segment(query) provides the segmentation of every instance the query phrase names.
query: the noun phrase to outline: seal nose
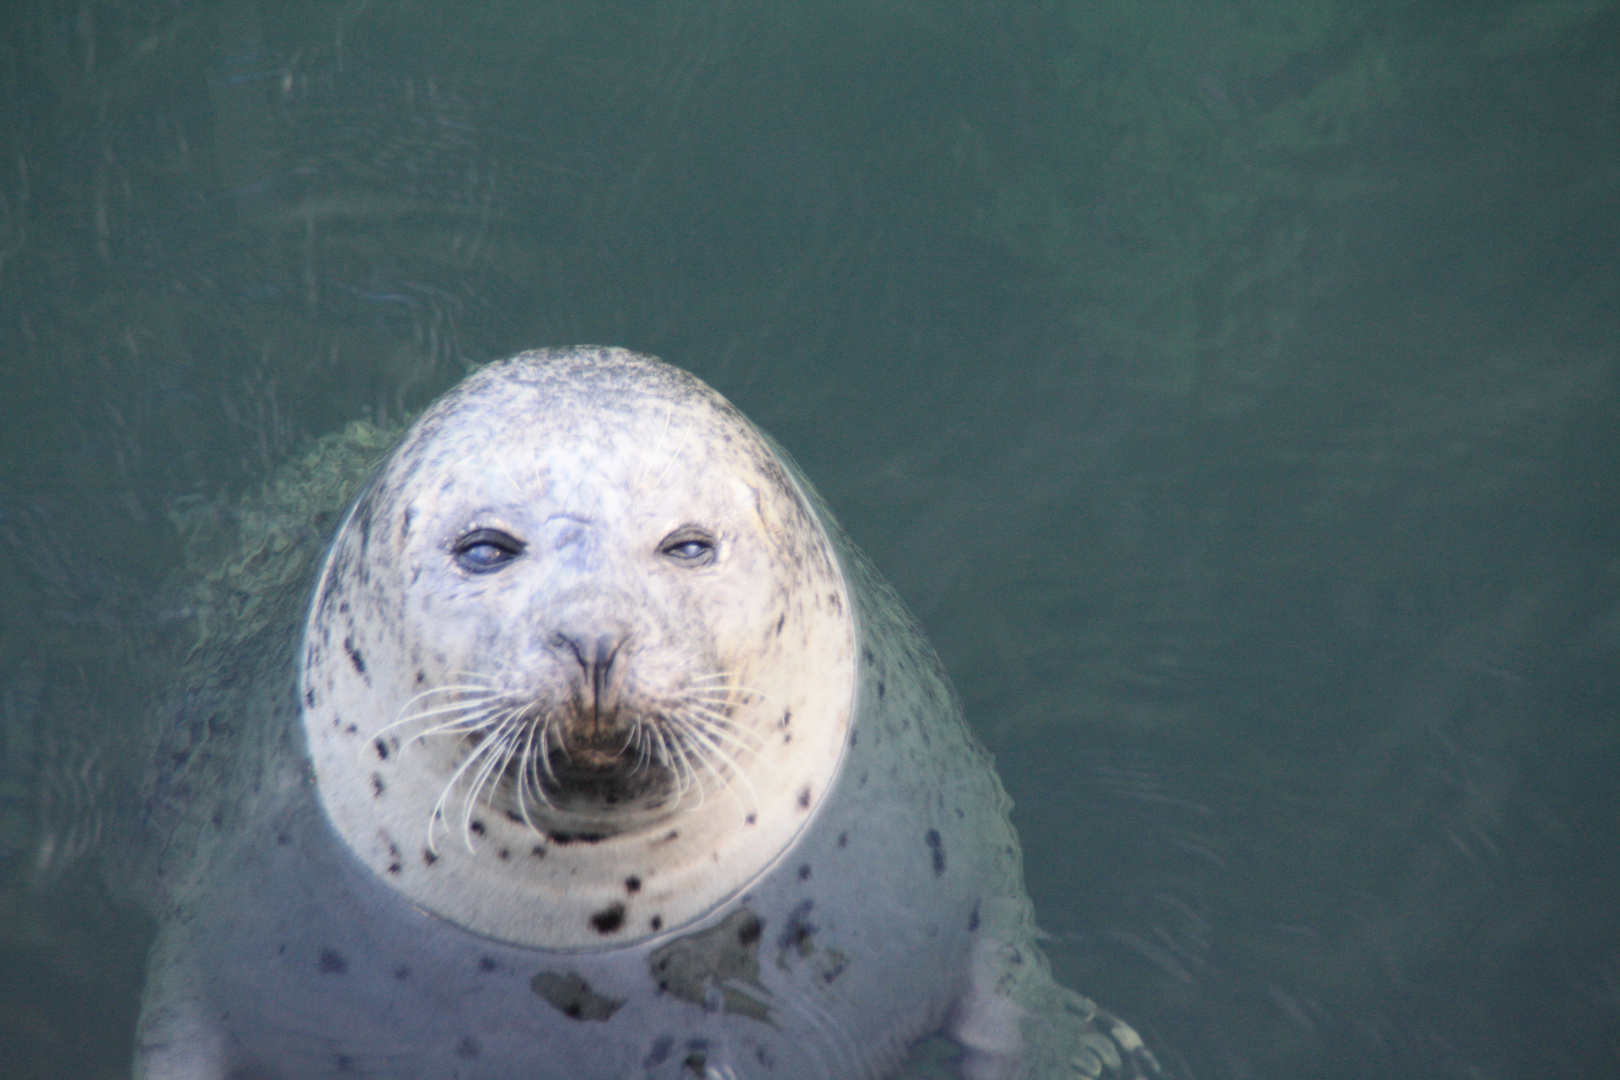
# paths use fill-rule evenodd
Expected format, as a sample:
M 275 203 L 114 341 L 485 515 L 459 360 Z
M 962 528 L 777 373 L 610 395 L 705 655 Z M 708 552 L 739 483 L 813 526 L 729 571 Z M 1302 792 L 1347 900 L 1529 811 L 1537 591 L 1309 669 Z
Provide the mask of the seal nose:
M 612 681 L 613 667 L 624 641 L 621 635 L 609 633 L 600 634 L 593 637 L 559 632 L 555 635 L 555 643 L 571 652 L 582 671 L 584 688 L 588 688 L 590 713 L 593 722 L 599 722 L 605 713 L 612 713 Z

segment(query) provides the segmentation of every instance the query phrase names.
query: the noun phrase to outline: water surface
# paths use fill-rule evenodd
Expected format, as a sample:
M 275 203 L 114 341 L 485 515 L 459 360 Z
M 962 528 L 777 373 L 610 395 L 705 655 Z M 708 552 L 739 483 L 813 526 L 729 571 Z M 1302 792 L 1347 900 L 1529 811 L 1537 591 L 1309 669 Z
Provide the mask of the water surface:
M 0 20 L 0 796 L 0 1056 L 12 1077 L 124 1077 L 150 923 L 127 893 L 128 731 L 153 717 L 176 676 L 158 663 L 195 633 L 199 614 L 172 599 L 197 522 L 219 519 L 310 439 L 357 418 L 396 424 L 478 363 L 536 344 L 614 343 L 661 355 L 715 384 L 788 448 L 927 626 L 1016 800 L 1029 880 L 1060 976 L 1134 1022 L 1180 1075 L 1209 1078 L 1598 1076 L 1620 1071 L 1620 457 L 1620 10 L 1611 2 L 859 3 L 382 3 L 51 0 Z

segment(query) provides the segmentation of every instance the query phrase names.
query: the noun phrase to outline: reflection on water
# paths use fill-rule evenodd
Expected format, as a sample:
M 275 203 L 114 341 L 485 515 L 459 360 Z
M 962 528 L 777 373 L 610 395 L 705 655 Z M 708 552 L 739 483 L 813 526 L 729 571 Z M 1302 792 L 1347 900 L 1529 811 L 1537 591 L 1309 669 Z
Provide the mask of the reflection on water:
M 172 671 L 216 610 L 185 602 L 185 539 L 238 528 L 237 499 L 316 437 L 356 420 L 395 423 L 481 361 L 532 345 L 603 341 L 662 354 L 718 386 L 787 446 L 927 624 L 1018 802 L 1030 880 L 1061 976 L 1140 1025 L 1168 1061 L 1197 1077 L 1602 1075 L 1620 1041 L 1616 651 L 1620 649 L 1615 483 L 1620 17 L 1613 5 L 1504 2 L 1455 12 L 1404 4 L 1007 4 L 986 10 L 739 0 L 719 6 L 229 3 L 46 3 L 9 16 L 0 62 L 0 551 L 0 1057 L 17 1076 L 124 1076 L 148 928 L 139 904 L 152 846 L 141 735 L 173 714 Z

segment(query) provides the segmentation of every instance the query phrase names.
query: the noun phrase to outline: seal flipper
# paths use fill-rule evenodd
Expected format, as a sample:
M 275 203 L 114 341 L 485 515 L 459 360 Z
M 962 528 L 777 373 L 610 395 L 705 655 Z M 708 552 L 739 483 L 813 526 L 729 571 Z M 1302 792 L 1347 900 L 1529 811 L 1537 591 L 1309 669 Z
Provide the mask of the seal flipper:
M 133 1080 L 225 1080 L 227 1069 L 225 1035 L 204 998 L 195 991 L 186 966 L 172 959 L 161 940 L 154 949 L 137 1030 Z
M 1019 1076 L 1031 1080 L 1152 1080 L 1163 1075 L 1155 1058 L 1132 1027 L 1096 1006 L 1093 1002 L 1048 978 L 1040 1007 L 1027 1015 L 1023 1024 L 1026 1050 Z
M 967 984 L 947 1021 L 944 1033 L 964 1049 L 960 1069 L 963 1080 L 1151 1080 L 1162 1075 L 1157 1062 L 1133 1028 L 1053 980 L 1045 958 L 1034 944 L 1027 902 L 1009 899 L 998 904 L 996 927 L 1011 932 L 982 934 L 974 952 Z

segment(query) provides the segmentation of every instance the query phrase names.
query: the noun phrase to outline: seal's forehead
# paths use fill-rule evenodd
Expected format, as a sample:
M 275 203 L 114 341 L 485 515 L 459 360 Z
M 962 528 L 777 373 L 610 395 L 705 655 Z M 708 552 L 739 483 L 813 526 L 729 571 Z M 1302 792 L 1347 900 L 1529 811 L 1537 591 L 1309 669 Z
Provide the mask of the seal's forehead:
M 554 423 L 565 424 L 582 410 L 590 414 L 639 419 L 674 408 L 694 414 L 712 413 L 725 423 L 746 426 L 746 422 L 724 399 L 695 376 L 658 360 L 618 349 L 581 348 L 565 350 L 536 350 L 487 366 L 465 380 L 444 402 L 462 400 L 496 411 L 508 408 L 519 414 L 541 414 Z
M 598 469 L 612 472 L 611 458 L 622 468 L 639 468 L 640 458 L 658 457 L 667 465 L 678 457 L 705 467 L 752 473 L 776 488 L 790 489 L 767 442 L 737 409 L 695 376 L 657 360 L 619 349 L 539 350 L 486 366 L 466 379 L 425 413 L 397 452 L 391 471 L 397 474 L 494 457 L 510 467 L 586 450 Z

